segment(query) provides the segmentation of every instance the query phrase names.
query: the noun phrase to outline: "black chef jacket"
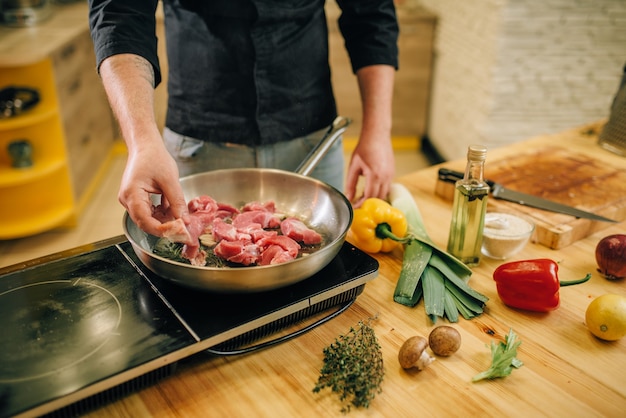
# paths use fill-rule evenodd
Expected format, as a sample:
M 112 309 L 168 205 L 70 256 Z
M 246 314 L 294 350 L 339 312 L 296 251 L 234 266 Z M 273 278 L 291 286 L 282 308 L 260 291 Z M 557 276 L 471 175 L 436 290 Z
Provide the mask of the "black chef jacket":
M 323 0 L 163 0 L 168 64 L 168 101 L 166 126 L 179 134 L 215 142 L 228 142 L 253 146 L 287 140 L 302 136 L 330 125 L 336 114 L 328 57 L 328 35 Z M 155 12 L 158 0 L 90 0 L 90 25 L 98 65 L 109 56 L 122 53 L 135 53 L 145 58 L 153 65 L 157 85 L 161 79 L 155 32 Z M 364 66 L 378 64 L 398 66 L 397 47 L 398 28 L 393 0 L 338 0 L 342 13 L 339 23 L 354 71 Z

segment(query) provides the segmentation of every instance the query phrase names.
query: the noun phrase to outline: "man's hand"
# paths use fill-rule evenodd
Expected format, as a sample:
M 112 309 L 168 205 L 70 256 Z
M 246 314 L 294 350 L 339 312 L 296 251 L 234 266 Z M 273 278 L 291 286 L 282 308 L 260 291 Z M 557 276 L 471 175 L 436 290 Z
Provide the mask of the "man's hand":
M 160 194 L 162 209 L 167 210 L 174 218 L 186 218 L 187 208 L 179 181 L 179 173 L 176 163 L 166 150 L 154 116 L 154 71 L 150 63 L 142 57 L 130 54 L 121 54 L 109 57 L 101 63 L 100 74 L 112 108 L 119 123 L 129 154 L 118 196 L 119 201 L 127 210 L 132 220 L 143 230 L 154 235 L 160 235 L 159 226 L 161 222 L 153 216 L 153 204 L 150 194 Z
M 359 207 L 366 198 L 375 197 L 386 199 L 388 195 L 390 185 L 395 175 L 395 163 L 393 150 L 391 144 L 391 139 L 388 137 L 377 140 L 360 140 L 351 157 L 348 168 L 346 180 L 346 196 L 352 202 L 355 207 Z M 364 178 L 362 195 L 356 196 L 360 177 Z M 367 134 L 364 132 L 361 135 L 362 137 Z
M 387 65 L 373 65 L 361 68 L 357 72 L 357 76 L 361 98 L 363 115 L 362 129 L 360 135 L 358 144 L 350 160 L 346 182 L 346 195 L 356 208 L 360 206 L 361 202 L 370 197 L 387 198 L 390 186 L 395 175 L 395 163 L 391 140 L 392 100 L 395 69 Z M 362 196 L 358 198 L 356 194 L 359 177 L 363 177 L 365 182 Z
M 178 169 L 176 163 L 163 146 L 154 146 L 140 149 L 130 153 L 128 159 L 118 194 L 119 201 L 127 210 L 130 217 L 141 230 L 156 236 L 162 235 L 159 229 L 161 222 L 153 216 L 153 202 L 151 198 L 152 194 L 161 195 L 161 203 L 162 209 L 170 214 L 175 218 L 187 219 L 187 207 L 178 178 Z

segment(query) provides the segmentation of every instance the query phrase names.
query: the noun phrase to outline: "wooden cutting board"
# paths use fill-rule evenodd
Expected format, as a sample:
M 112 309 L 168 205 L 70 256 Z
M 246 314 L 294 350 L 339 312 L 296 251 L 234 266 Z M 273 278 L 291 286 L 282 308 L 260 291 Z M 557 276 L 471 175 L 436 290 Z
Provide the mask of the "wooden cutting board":
M 607 163 L 593 155 L 580 153 L 561 146 L 550 146 L 536 150 L 530 150 L 493 162 L 487 161 L 485 168 L 485 177 L 501 184 L 510 189 L 538 196 L 619 221 L 626 220 L 626 159 L 621 167 Z M 597 231 L 607 227 L 610 223 L 575 218 L 570 216 L 524 206 L 491 198 L 488 205 L 488 211 L 508 211 L 524 214 L 532 218 L 537 226 L 532 240 L 553 249 L 562 248 Z M 455 187 L 450 183 L 438 181 L 435 193 L 447 199 L 452 199 Z

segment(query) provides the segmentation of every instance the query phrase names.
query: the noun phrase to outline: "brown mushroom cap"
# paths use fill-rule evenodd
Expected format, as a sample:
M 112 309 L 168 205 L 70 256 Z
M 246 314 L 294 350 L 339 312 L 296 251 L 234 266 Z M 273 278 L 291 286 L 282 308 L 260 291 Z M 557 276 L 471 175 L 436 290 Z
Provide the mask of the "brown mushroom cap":
M 407 369 L 414 367 L 428 346 L 428 342 L 425 337 L 417 336 L 413 336 L 406 340 L 401 347 L 398 354 L 398 359 L 400 364 L 402 368 Z
M 461 345 L 461 336 L 458 330 L 450 326 L 442 325 L 433 329 L 429 335 L 429 345 L 434 354 L 446 357 L 451 355 L 459 349 Z

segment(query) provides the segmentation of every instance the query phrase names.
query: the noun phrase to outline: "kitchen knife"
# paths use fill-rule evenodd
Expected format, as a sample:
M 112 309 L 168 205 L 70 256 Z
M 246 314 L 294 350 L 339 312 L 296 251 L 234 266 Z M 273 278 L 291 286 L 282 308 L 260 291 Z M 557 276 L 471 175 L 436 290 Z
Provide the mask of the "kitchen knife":
M 498 183 L 485 179 L 485 181 L 490 187 L 491 195 L 497 199 L 513 202 L 518 204 L 541 209 L 553 212 L 567 214 L 579 218 L 584 218 L 599 221 L 616 223 L 617 221 L 588 212 L 569 206 L 552 201 L 532 195 L 508 189 Z M 438 174 L 439 180 L 447 182 L 454 183 L 464 177 L 464 173 L 451 170 L 444 168 L 440 168 Z

